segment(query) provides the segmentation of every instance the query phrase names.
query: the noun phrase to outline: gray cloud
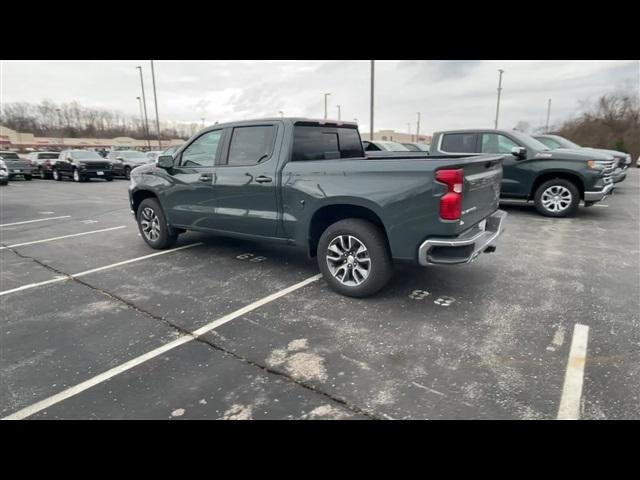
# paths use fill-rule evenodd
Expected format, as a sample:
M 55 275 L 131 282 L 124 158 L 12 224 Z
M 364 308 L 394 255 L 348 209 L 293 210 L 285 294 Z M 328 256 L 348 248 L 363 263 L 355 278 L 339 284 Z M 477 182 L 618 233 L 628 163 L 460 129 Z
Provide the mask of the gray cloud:
M 552 98 L 552 122 L 557 123 L 577 113 L 581 107 L 581 101 L 593 101 L 600 95 L 622 89 L 640 91 L 640 67 L 638 61 L 377 61 L 376 66 L 376 129 L 391 128 L 406 132 L 408 121 L 415 130 L 416 112 L 422 112 L 421 131 L 427 134 L 439 129 L 492 126 L 495 113 L 498 68 L 504 68 L 500 126 L 511 128 L 519 121 L 526 121 L 535 126 L 545 122 L 547 98 Z M 344 120 L 360 119 L 361 131 L 368 131 L 370 63 L 365 61 L 160 61 L 155 63 L 160 120 L 199 123 L 203 117 L 209 123 L 265 116 L 277 116 L 280 109 L 290 116 L 322 117 L 324 109 L 324 93 L 329 91 L 329 115 L 335 119 L 339 103 Z M 149 61 L 69 62 L 23 62 L 3 61 L 1 71 L 1 98 L 3 102 L 24 101 L 37 103 L 44 99 L 60 102 L 77 101 L 85 105 L 114 109 L 133 115 L 139 114 L 136 96 L 141 95 L 137 65 L 143 66 L 149 113 L 153 116 L 153 100 Z

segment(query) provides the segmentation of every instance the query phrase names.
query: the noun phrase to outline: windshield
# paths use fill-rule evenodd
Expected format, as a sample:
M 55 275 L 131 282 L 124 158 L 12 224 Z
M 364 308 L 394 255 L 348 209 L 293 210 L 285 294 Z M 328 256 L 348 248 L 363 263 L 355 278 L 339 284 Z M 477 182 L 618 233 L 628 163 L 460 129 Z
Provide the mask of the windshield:
M 71 156 L 75 159 L 80 160 L 102 160 L 102 157 L 101 157 L 96 153 L 92 151 L 73 151 Z
M 117 155 L 127 159 L 142 159 L 146 160 L 148 158 L 143 152 L 133 151 L 120 151 Z
M 0 158 L 4 159 L 5 160 L 20 160 L 20 158 L 17 153 L 11 152 L 0 152 Z
M 512 136 L 518 140 L 524 146 L 529 149 L 537 150 L 542 151 L 546 151 L 551 150 L 547 146 L 542 143 L 531 136 L 514 130 L 509 132 Z
M 383 148 L 388 151 L 410 151 L 408 148 L 401 144 L 396 142 L 384 141 L 375 142 L 378 144 Z
M 564 148 L 575 149 L 581 149 L 582 147 L 575 143 L 565 138 L 558 136 L 552 136 L 551 138 L 554 140 Z

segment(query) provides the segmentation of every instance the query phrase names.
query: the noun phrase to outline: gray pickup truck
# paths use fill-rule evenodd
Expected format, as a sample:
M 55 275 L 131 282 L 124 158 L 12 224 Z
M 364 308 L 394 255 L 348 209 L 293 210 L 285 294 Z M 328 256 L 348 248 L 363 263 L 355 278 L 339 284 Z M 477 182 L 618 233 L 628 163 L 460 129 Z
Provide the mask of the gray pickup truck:
M 499 154 L 504 156 L 501 197 L 505 199 L 516 199 L 533 202 L 539 213 L 551 217 L 564 217 L 575 212 L 582 199 L 586 207 L 604 199 L 614 188 L 612 174 L 615 169 L 614 157 L 593 150 L 551 149 L 531 136 L 514 130 L 474 129 L 438 132 L 433 135 L 430 152 L 435 155 L 474 155 Z
M 8 151 L 0 151 L 0 159 L 3 160 L 7 168 L 9 179 L 11 179 L 17 176 L 21 176 L 26 180 L 32 180 L 32 178 L 35 168 L 29 160 L 22 159 L 16 152 Z
M 179 234 L 187 230 L 210 232 L 227 236 L 293 245 L 316 257 L 320 270 L 331 288 L 345 295 L 359 297 L 371 295 L 382 289 L 392 276 L 394 259 L 425 266 L 429 264 L 459 264 L 473 261 L 480 253 L 494 251 L 507 214 L 497 208 L 502 173 L 501 156 L 423 158 L 407 157 L 366 158 L 356 123 L 325 121 L 301 118 L 277 118 L 221 124 L 204 129 L 185 143 L 172 155 L 161 155 L 155 164 L 144 165 L 132 170 L 129 191 L 130 205 L 143 239 L 154 249 L 166 248 L 174 244 Z

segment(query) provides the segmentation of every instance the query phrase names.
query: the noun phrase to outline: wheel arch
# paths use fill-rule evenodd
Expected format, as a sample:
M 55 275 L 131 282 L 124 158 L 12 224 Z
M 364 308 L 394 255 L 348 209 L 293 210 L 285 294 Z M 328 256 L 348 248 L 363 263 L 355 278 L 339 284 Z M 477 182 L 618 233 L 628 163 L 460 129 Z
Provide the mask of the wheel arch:
M 580 199 L 583 201 L 585 189 L 584 182 L 578 173 L 565 171 L 550 171 L 548 172 L 543 172 L 536 177 L 532 185 L 529 195 L 529 199 L 533 199 L 537 190 L 541 184 L 549 180 L 558 178 L 572 182 L 578 190 L 580 195 Z

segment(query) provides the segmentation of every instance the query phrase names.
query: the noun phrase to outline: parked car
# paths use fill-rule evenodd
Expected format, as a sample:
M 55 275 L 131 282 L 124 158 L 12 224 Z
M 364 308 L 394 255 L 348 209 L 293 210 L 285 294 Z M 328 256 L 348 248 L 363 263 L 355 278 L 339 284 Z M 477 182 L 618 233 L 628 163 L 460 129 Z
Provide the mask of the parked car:
M 143 152 L 132 150 L 122 150 L 118 151 L 110 151 L 106 158 L 112 163 L 114 176 L 123 176 L 128 179 L 130 178 L 130 172 L 138 166 L 154 162 Z
M 32 164 L 35 168 L 35 172 L 43 179 L 52 177 L 53 165 L 60 155 L 59 152 L 54 152 L 46 151 L 48 152 L 39 151 L 30 153 L 28 157 Z
M 9 183 L 9 179 L 10 177 L 8 168 L 4 160 L 0 159 L 0 185 L 6 185 Z
M 410 149 L 400 143 L 391 141 L 363 141 L 364 150 L 368 152 L 371 151 L 380 151 L 403 152 L 410 151 Z
M 61 181 L 64 177 L 71 178 L 76 182 L 82 182 L 94 178 L 102 178 L 108 181 L 113 181 L 113 174 L 111 164 L 94 151 L 80 150 L 64 150 L 60 154 L 53 167 L 52 174 L 54 180 Z
M 604 149 L 597 149 L 589 147 L 583 147 L 563 137 L 556 135 L 546 135 L 533 135 L 533 137 L 548 147 L 552 150 L 560 148 L 573 149 L 583 149 L 592 150 L 609 155 L 615 158 L 617 164 L 612 176 L 614 183 L 622 182 L 626 177 L 628 169 L 631 163 L 631 155 L 620 151 Z
M 0 151 L 0 160 L 4 160 L 5 166 L 7 167 L 10 179 L 17 176 L 21 176 L 26 180 L 32 180 L 32 176 L 34 171 L 34 167 L 28 159 L 22 159 L 16 152 L 8 151 Z
M 502 198 L 533 201 L 538 212 L 545 216 L 556 217 L 564 217 L 577 211 L 581 198 L 587 207 L 605 198 L 612 191 L 614 184 L 611 176 L 615 168 L 615 162 L 612 156 L 592 150 L 581 149 L 577 150 L 561 149 L 552 150 L 529 135 L 513 130 L 477 129 L 436 132 L 433 137 L 431 155 L 487 154 L 491 153 L 504 155 L 502 184 L 500 194 Z
M 388 282 L 393 272 L 392 260 L 402 260 L 421 265 L 468 263 L 481 253 L 494 251 L 507 214 L 497 208 L 502 173 L 501 156 L 491 155 L 472 157 L 465 155 L 438 158 L 366 158 L 356 123 L 293 118 L 280 118 L 219 124 L 204 129 L 179 148 L 175 156 L 161 155 L 155 165 L 144 165 L 132 171 L 129 192 L 130 204 L 143 239 L 151 248 L 160 249 L 173 245 L 181 232 L 193 230 L 296 246 L 317 258 L 319 268 L 330 287 L 341 294 L 358 297 L 374 294 Z
M 417 151 L 429 153 L 430 144 L 427 144 L 403 142 L 401 144 L 411 151 Z
M 158 156 L 164 152 L 162 151 L 148 151 L 144 153 L 148 158 L 150 162 L 155 162 Z

